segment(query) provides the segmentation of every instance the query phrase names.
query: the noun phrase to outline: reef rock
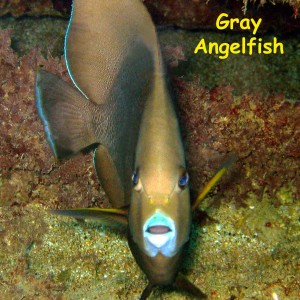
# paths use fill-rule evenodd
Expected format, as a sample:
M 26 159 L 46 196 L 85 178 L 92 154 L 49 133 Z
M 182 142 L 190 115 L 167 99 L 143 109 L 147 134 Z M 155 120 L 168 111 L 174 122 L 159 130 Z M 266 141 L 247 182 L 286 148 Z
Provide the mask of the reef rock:
M 262 33 L 268 31 L 289 32 L 300 29 L 299 13 L 300 5 L 299 1 L 294 0 L 284 1 L 286 0 L 268 1 L 264 0 L 258 1 L 253 1 L 243 0 L 238 1 L 234 0 L 225 1 L 221 0 L 209 0 L 211 1 L 202 0 L 144 0 L 145 5 L 147 6 L 156 23 L 162 25 L 173 25 L 187 29 L 201 29 L 206 28 L 215 29 L 215 24 L 217 16 L 221 13 L 227 13 L 233 18 L 241 18 L 245 17 L 252 18 L 263 18 L 263 23 L 260 29 Z M 10 14 L 17 17 L 24 15 L 39 16 L 43 15 L 60 16 L 69 16 L 72 0 L 38 0 L 30 1 L 20 0 L 12 1 L 0 0 L 0 16 Z

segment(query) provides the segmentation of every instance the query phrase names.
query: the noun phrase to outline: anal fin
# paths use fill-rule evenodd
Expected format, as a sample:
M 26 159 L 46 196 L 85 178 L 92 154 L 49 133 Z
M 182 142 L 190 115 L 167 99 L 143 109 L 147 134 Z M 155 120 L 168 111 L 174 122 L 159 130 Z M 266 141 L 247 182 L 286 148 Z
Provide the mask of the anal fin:
M 54 75 L 43 70 L 39 70 L 36 79 L 36 99 L 38 111 L 44 125 L 47 138 L 56 157 L 63 158 L 75 154 L 90 145 L 97 142 L 92 125 L 92 115 L 95 104 L 88 100 L 74 87 Z

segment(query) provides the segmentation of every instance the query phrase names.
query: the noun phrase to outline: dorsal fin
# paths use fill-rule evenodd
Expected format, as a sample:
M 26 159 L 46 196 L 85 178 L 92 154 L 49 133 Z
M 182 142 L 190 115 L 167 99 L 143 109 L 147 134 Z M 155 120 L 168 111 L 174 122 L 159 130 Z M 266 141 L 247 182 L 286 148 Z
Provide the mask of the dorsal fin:
M 95 109 L 95 105 L 91 102 L 87 101 L 77 89 L 54 75 L 43 70 L 39 70 L 37 74 L 36 83 L 36 101 L 39 114 L 44 124 L 46 135 L 49 142 L 54 153 L 57 158 L 63 158 L 77 153 L 92 144 L 97 142 L 97 138 L 91 125 L 92 115 Z
M 114 85 L 124 59 L 132 49 L 132 45 L 138 40 L 145 45 L 147 49 L 156 53 L 151 56 L 155 56 L 158 50 L 155 29 L 150 16 L 147 11 L 142 2 L 138 0 L 88 0 L 74 0 L 72 10 L 71 18 L 68 28 L 65 41 L 65 55 L 69 72 L 71 77 L 75 84 L 87 97 L 97 103 L 102 103 L 107 100 Z

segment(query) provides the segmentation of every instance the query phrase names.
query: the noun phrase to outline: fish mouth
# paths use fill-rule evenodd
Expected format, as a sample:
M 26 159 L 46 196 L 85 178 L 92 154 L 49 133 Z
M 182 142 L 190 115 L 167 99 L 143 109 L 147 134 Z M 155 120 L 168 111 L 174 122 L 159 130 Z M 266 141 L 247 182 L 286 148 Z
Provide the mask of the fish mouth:
M 176 238 L 177 234 L 174 220 L 165 214 L 159 211 L 155 212 L 145 223 L 143 227 L 144 246 L 147 254 L 152 257 L 156 255 L 159 252 L 166 256 L 171 256 L 175 254 L 176 248 Z
M 170 227 L 163 225 L 154 225 L 149 227 L 148 227 L 146 231 L 151 234 L 156 235 L 160 235 L 165 234 L 171 231 L 172 231 Z

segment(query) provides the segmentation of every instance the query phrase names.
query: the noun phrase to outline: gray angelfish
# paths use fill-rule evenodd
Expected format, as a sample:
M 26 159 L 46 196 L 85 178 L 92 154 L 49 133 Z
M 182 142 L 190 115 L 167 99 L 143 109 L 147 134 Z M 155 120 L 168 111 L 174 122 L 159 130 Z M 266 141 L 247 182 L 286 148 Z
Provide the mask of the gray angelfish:
M 192 214 L 188 184 L 188 176 L 178 122 L 167 81 L 155 28 L 150 16 L 141 1 L 137 0 L 74 0 L 72 13 L 65 41 L 65 55 L 69 74 L 74 84 L 70 85 L 52 74 L 42 70 L 38 72 L 36 86 L 36 95 L 39 114 L 43 122 L 48 140 L 56 157 L 65 158 L 75 154 L 91 145 L 95 145 L 94 162 L 98 177 L 112 205 L 113 209 L 103 209 L 97 208 L 54 211 L 59 214 L 82 218 L 97 218 L 101 220 L 123 224 L 128 227 L 128 242 L 135 259 L 149 279 L 149 284 L 142 294 L 142 299 L 147 299 L 154 285 L 173 285 L 184 289 L 200 298 L 205 298 L 204 294 L 184 277 L 178 273 L 184 250 L 189 240 Z M 195 207 L 228 167 L 226 164 L 217 174 L 197 201 Z

